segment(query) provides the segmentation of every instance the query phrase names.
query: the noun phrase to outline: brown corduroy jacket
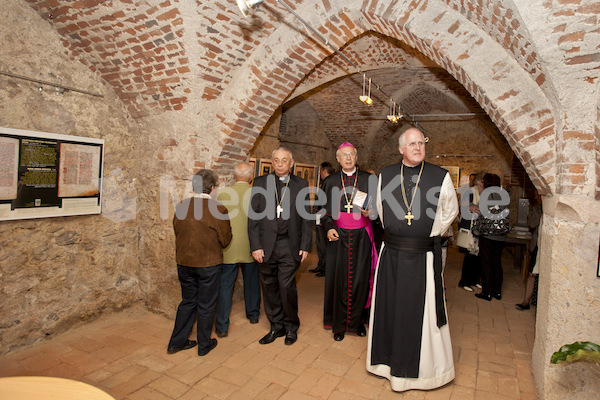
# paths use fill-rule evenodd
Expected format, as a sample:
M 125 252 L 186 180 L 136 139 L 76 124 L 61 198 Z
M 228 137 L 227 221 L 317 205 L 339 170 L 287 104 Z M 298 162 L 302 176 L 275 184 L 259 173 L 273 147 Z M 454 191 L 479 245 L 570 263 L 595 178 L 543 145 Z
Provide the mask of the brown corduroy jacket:
M 221 264 L 223 260 L 223 248 L 228 246 L 232 238 L 232 234 L 226 207 L 210 198 L 194 197 L 180 202 L 176 207 L 173 221 L 176 243 L 176 260 L 177 264 L 189 267 L 206 267 Z M 218 211 L 221 215 L 220 219 L 215 216 Z

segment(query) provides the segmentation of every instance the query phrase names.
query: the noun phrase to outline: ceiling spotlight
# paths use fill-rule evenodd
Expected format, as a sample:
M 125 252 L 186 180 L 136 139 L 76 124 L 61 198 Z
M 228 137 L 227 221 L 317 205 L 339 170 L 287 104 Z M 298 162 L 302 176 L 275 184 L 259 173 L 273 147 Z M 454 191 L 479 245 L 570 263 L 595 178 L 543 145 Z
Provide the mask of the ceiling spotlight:
M 396 110 L 396 105 L 394 101 L 392 99 L 390 102 L 390 112 L 387 116 L 387 118 L 390 122 L 394 123 L 398 123 L 399 117 L 395 112 Z
M 373 104 L 373 100 L 370 96 L 371 88 L 371 78 L 369 78 L 368 93 L 367 95 L 366 86 L 366 76 L 367 75 L 363 74 L 363 92 L 361 96 L 359 96 L 359 99 L 365 104 L 369 106 Z
M 237 0 L 237 4 L 244 17 L 251 15 L 255 7 L 256 7 L 261 4 L 265 0 Z

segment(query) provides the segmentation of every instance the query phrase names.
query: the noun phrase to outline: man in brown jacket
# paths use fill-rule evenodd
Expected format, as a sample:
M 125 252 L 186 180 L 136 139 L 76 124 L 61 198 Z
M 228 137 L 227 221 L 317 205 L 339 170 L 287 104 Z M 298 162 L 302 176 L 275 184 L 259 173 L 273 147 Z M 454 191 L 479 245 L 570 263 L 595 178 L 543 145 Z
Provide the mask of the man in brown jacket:
M 232 238 L 231 230 L 226 208 L 211 198 L 211 195 L 218 185 L 218 175 L 212 171 L 201 168 L 194 176 L 192 182 L 194 197 L 186 199 L 176 206 L 173 222 L 176 241 L 176 259 L 182 294 L 182 300 L 178 307 L 173 332 L 167 350 L 169 354 L 192 348 L 198 344 L 198 355 L 203 356 L 217 346 L 217 339 L 211 338 L 212 327 L 218 295 L 223 255 L 222 249 L 228 246 Z M 189 339 L 195 319 L 197 319 L 197 342 Z

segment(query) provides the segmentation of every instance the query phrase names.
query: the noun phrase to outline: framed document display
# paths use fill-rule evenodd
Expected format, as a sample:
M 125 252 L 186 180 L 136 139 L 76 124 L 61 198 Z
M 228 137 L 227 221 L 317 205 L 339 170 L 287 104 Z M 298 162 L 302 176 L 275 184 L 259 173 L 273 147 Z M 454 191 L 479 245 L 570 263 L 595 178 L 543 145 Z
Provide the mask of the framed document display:
M 260 158 L 259 161 L 258 173 L 257 176 L 260 176 L 268 174 L 273 171 L 271 159 L 266 159 Z
M 442 166 L 442 168 L 446 169 L 449 173 L 455 188 L 456 190 L 459 186 L 460 180 L 460 167 L 454 166 Z
M 84 137 L 14 129 L 0 127 L 0 220 L 9 220 L 90 214 L 96 214 L 101 212 L 102 175 L 104 140 Z

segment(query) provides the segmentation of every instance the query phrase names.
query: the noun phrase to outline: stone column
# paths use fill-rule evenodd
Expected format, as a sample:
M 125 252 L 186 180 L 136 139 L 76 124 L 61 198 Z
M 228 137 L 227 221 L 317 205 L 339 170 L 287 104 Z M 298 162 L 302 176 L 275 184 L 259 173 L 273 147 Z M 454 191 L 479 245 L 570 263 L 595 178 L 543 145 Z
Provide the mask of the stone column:
M 542 240 L 538 255 L 540 263 L 540 269 L 536 326 L 536 336 L 533 349 L 532 368 L 538 398 L 542 400 L 558 399 L 563 400 L 596 398 L 600 392 L 600 370 L 596 364 L 581 362 L 573 364 L 550 364 L 551 355 L 563 345 L 579 341 L 591 341 L 600 344 L 600 278 L 597 277 L 600 234 L 600 202 L 590 197 L 557 195 L 543 200 L 543 224 L 541 228 Z

